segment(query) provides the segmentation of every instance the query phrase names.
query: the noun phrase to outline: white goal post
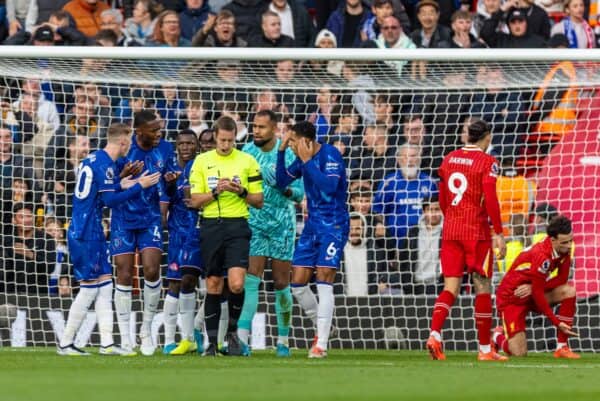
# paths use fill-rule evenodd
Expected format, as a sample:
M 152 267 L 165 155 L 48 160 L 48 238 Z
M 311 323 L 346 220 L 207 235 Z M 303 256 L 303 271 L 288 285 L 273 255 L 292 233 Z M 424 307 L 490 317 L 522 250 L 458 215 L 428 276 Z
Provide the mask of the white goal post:
M 498 283 L 516 252 L 540 239 L 545 217 L 561 212 L 573 220 L 575 233 L 574 266 L 572 277 L 579 299 L 575 324 L 582 337 L 571 342 L 573 349 L 600 352 L 600 195 L 600 51 L 573 49 L 368 49 L 138 48 L 0 46 L 0 104 L 2 239 L 0 274 L 0 346 L 51 346 L 60 335 L 75 286 L 68 261 L 63 231 L 69 222 L 75 163 L 102 145 L 108 124 L 130 121 L 139 108 L 155 108 L 162 115 L 166 140 L 172 141 L 180 129 L 191 128 L 198 134 L 225 113 L 238 121 L 238 143 L 251 141 L 253 113 L 270 108 L 278 114 L 280 133 L 295 121 L 306 119 L 316 124 L 319 139 L 333 144 L 344 153 L 349 181 L 349 206 L 362 234 L 346 245 L 346 258 L 335 285 L 337 311 L 332 347 L 422 349 L 427 336 L 432 305 L 439 286 L 439 213 L 430 204 L 441 157 L 462 145 L 462 131 L 472 118 L 482 118 L 491 123 L 494 137 L 490 150 L 503 165 L 498 187 L 506 233 L 512 243 L 508 262 L 497 261 L 494 283 Z M 469 281 L 467 280 L 444 331 L 446 349 L 471 350 L 477 347 Z M 270 347 L 277 336 L 272 285 L 268 271 L 261 287 L 259 311 L 262 320 L 255 322 L 265 344 Z M 556 342 L 554 331 L 543 317 L 529 318 L 531 349 L 546 350 Z M 290 345 L 304 348 L 315 334 L 310 321 L 295 306 Z M 79 344 L 98 345 L 93 312 L 79 335 Z M 34 240 L 28 242 L 29 253 L 19 248 L 26 221 L 35 226 Z M 418 145 L 418 157 L 415 166 L 405 160 L 406 144 Z M 304 215 L 302 205 L 298 205 L 298 230 L 302 229 Z M 416 180 L 402 178 L 416 166 Z M 155 325 L 159 343 L 162 331 L 158 320 Z M 140 310 L 139 299 L 134 299 L 134 309 Z

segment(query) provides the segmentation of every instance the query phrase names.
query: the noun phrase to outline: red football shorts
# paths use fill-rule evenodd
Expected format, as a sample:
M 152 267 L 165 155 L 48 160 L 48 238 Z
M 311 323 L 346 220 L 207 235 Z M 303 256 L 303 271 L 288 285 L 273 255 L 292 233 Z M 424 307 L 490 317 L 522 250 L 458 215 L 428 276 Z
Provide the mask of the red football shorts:
M 508 338 L 512 338 L 516 334 L 520 332 L 524 332 L 526 329 L 526 319 L 527 315 L 531 310 L 530 305 L 522 304 L 513 304 L 509 305 L 506 305 L 500 313 L 503 321 L 504 331 Z
M 493 274 L 493 268 L 492 247 L 491 240 L 442 240 L 441 245 L 440 257 L 442 270 L 444 277 L 462 277 L 466 269 L 467 273 L 477 273 L 484 277 L 491 278 Z

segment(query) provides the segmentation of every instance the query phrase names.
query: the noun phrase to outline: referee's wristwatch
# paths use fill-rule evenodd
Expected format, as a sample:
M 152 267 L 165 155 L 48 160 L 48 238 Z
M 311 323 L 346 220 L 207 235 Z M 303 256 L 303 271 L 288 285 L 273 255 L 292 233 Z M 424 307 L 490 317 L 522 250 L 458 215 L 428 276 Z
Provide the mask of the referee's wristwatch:
M 216 187 L 211 190 L 211 193 L 214 200 L 217 200 L 219 196 L 219 193 L 217 191 L 217 187 Z
M 248 190 L 246 188 L 242 187 L 243 191 L 237 195 L 242 198 L 246 198 L 248 195 Z

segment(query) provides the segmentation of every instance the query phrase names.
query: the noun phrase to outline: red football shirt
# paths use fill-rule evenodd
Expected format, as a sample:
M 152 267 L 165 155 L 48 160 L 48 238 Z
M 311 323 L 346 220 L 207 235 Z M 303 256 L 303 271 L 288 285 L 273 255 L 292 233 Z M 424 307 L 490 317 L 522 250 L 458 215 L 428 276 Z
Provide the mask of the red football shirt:
M 511 268 L 504 277 L 496 292 L 497 298 L 497 308 L 501 310 L 508 305 L 524 305 L 532 303 L 536 307 L 537 311 L 547 316 L 555 325 L 560 324 L 544 296 L 545 290 L 556 287 L 552 283 L 567 283 L 571 262 L 570 254 L 560 255 L 555 252 L 552 247 L 551 238 L 546 238 L 545 240 L 523 251 L 514 261 Z M 515 297 L 514 292 L 521 284 L 532 284 L 532 295 L 524 298 Z M 558 268 L 558 275 L 550 280 L 550 273 Z
M 460 149 L 450 152 L 444 159 L 439 169 L 440 183 L 440 206 L 444 215 L 442 238 L 446 240 L 487 240 L 491 238 L 490 227 L 488 219 L 490 219 L 495 233 L 502 234 L 502 227 L 500 209 L 496 192 L 496 181 L 499 170 L 498 163 L 494 157 L 483 152 L 478 146 L 468 145 Z

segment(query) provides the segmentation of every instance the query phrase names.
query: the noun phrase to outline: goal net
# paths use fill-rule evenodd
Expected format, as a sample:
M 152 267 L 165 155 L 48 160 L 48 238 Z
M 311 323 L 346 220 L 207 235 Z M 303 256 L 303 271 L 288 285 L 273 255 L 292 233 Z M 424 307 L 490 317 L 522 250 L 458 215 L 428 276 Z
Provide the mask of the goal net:
M 0 275 L 0 344 L 4 346 L 51 346 L 61 336 L 69 304 L 77 292 L 65 240 L 65 229 L 69 225 L 77 164 L 104 144 L 108 126 L 115 121 L 130 124 L 136 111 L 153 107 L 161 116 L 165 138 L 173 142 L 179 130 L 190 128 L 199 135 L 221 115 L 231 116 L 238 122 L 237 145 L 252 141 L 253 117 L 257 111 L 271 109 L 277 114 L 279 136 L 294 122 L 307 119 L 315 124 L 319 140 L 339 148 L 347 164 L 352 232 L 335 286 L 336 306 L 332 347 L 423 349 L 435 295 L 440 289 L 439 242 L 442 217 L 436 202 L 437 170 L 444 155 L 465 143 L 465 128 L 473 118 L 482 118 L 492 124 L 493 139 L 489 152 L 497 157 L 502 167 L 497 189 L 510 250 L 505 261 L 496 261 L 494 283 L 498 283 L 520 250 L 542 239 L 546 221 L 558 212 L 566 215 L 574 221 L 575 244 L 572 280 L 578 294 L 576 325 L 581 337 L 570 342 L 575 350 L 600 351 L 600 271 L 600 181 L 600 55 L 583 51 L 502 51 L 423 50 L 399 52 L 385 49 L 319 50 L 100 48 L 3 48 L 0 64 L 1 87 L 0 162 L 2 169 L 2 241 Z M 476 349 L 472 288 L 467 277 L 443 334 L 447 350 Z M 259 312 L 254 320 L 252 341 L 255 348 L 272 346 L 276 338 L 273 287 L 268 268 L 261 289 Z M 555 346 L 555 332 L 544 317 L 528 317 L 530 349 L 545 350 Z M 305 347 L 315 334 L 313 325 L 296 305 L 293 314 L 291 346 Z M 97 345 L 95 314 L 91 311 L 78 335 L 77 343 Z M 141 322 L 139 271 L 135 283 L 134 320 Z M 158 343 L 162 344 L 161 314 L 152 327 Z M 298 233 L 306 216 L 304 204 L 297 205 Z M 105 232 L 110 235 L 108 212 Z

